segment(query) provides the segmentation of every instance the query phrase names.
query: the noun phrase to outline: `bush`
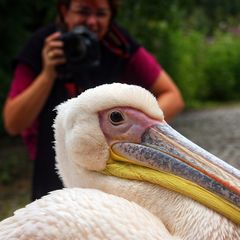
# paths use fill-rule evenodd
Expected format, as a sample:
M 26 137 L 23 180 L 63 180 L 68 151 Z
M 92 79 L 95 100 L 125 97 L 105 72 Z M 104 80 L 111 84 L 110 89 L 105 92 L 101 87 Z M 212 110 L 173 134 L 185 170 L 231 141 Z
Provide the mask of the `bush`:
M 203 92 L 199 92 L 199 88 L 205 85 L 204 80 L 203 64 L 204 60 L 204 36 L 202 33 L 194 31 L 185 32 L 181 30 L 170 31 L 169 28 L 165 34 L 163 35 L 168 36 L 165 40 L 164 48 L 165 48 L 164 52 L 160 51 L 157 55 L 159 60 L 167 71 L 172 77 L 181 90 L 185 100 L 187 102 L 193 101 L 197 98 L 203 98 Z
M 240 64 L 240 41 L 239 37 L 234 36 L 228 33 L 216 33 L 213 39 L 209 44 L 208 49 L 206 55 L 206 60 L 204 63 L 204 68 L 206 80 L 208 84 L 208 93 L 206 97 L 210 100 L 221 101 L 240 100 L 239 87 L 239 80 L 240 72 L 239 68 Z
M 129 0 L 123 4 L 124 12 L 120 15 L 120 20 L 139 41 L 149 50 L 156 55 L 162 65 L 170 74 L 181 90 L 185 99 L 187 106 L 191 106 L 195 103 L 199 103 L 207 101 L 227 101 L 240 100 L 240 85 L 237 80 L 240 78 L 239 63 L 239 36 L 234 35 L 227 30 L 238 23 L 237 13 L 240 6 L 239 1 L 229 2 L 223 0 L 220 6 L 218 2 L 174 1 L 169 2 L 163 1 L 155 1 L 151 4 L 140 1 Z
M 150 22 L 150 30 L 155 33 L 154 38 L 150 41 L 146 42 L 145 46 L 156 55 L 159 61 L 166 70 L 172 77 L 181 90 L 187 105 L 189 106 L 206 101 L 233 101 L 240 100 L 240 93 L 239 95 L 240 85 L 238 83 L 240 75 L 239 64 L 240 66 L 240 38 L 230 32 L 216 31 L 212 37 L 207 37 L 204 32 L 199 31 L 182 29 L 173 27 L 166 22 L 162 21 L 163 22 Z

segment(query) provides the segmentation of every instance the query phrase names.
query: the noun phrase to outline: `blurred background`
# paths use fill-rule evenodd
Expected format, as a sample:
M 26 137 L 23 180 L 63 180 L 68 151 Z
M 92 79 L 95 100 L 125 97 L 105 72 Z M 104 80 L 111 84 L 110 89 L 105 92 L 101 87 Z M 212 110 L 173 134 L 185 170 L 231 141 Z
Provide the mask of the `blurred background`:
M 193 111 L 203 111 L 206 117 L 212 113 L 209 109 L 218 111 L 215 119 L 222 120 L 227 113 L 216 110 L 223 108 L 234 108 L 234 128 L 239 127 L 238 123 L 240 115 L 239 107 L 240 103 L 240 0 L 168 0 L 122 0 L 118 19 L 122 26 L 126 26 L 130 33 L 134 36 L 150 51 L 156 56 L 161 64 L 172 77 L 181 90 L 186 103 L 186 111 L 173 124 L 181 132 L 191 138 L 190 133 L 194 131 L 196 137 L 204 133 L 198 125 L 207 120 L 203 117 L 192 115 Z M 18 0 L 12 5 L 12 1 L 0 0 L 0 107 L 1 113 L 11 79 L 11 61 L 21 48 L 26 40 L 35 29 L 54 20 L 56 13 L 55 5 L 56 1 L 44 1 Z M 0 122 L 0 219 L 10 216 L 13 211 L 29 202 L 29 195 L 31 179 L 32 163 L 28 160 L 26 151 L 19 137 L 9 137 L 4 130 L 1 117 Z M 211 120 L 212 125 L 204 128 L 206 133 L 214 134 L 208 129 L 213 129 L 216 124 Z M 235 141 L 239 147 L 240 135 L 236 135 L 235 129 Z M 201 143 L 205 148 L 206 139 L 202 138 Z M 235 162 L 235 166 L 239 166 L 239 162 Z M 220 126 L 216 131 L 222 131 Z M 218 138 L 217 145 L 222 139 Z M 228 120 L 224 124 L 229 125 Z

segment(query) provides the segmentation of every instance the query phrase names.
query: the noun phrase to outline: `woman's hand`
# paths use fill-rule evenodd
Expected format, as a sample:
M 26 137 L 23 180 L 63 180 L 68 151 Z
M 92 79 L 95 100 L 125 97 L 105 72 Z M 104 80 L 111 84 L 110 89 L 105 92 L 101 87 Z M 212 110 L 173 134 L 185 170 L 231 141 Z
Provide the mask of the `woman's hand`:
M 63 64 L 67 61 L 66 60 L 64 56 L 63 45 L 63 41 L 59 40 L 59 38 L 61 34 L 60 32 L 55 32 L 47 37 L 45 40 L 44 46 L 42 52 L 43 67 L 42 72 L 47 78 L 52 80 L 53 81 L 56 79 L 57 75 L 56 66 Z

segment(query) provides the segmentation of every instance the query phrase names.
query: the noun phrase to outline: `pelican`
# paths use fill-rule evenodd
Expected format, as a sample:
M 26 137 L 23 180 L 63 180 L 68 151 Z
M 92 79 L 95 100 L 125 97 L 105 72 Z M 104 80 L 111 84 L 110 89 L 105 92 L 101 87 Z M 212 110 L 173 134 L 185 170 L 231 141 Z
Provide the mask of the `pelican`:
M 141 206 L 141 210 L 148 211 L 153 218 L 157 218 L 162 234 L 169 234 L 169 236 L 161 239 L 178 238 L 184 240 L 201 240 L 205 239 L 216 240 L 233 240 L 240 239 L 240 171 L 196 145 L 171 128 L 164 120 L 163 114 L 154 96 L 146 90 L 138 86 L 116 83 L 97 87 L 84 92 L 76 98 L 71 99 L 57 107 L 57 116 L 54 124 L 55 136 L 56 166 L 66 188 L 97 189 L 110 196 L 114 195 L 126 201 L 133 202 Z M 111 206 L 112 202 L 109 197 L 109 207 L 114 209 L 115 205 Z M 145 229 L 144 223 L 141 229 Z
M 60 105 L 57 109 L 57 116 L 55 122 L 55 145 L 57 166 L 60 175 L 66 187 L 94 188 L 135 202 L 159 218 L 173 236 L 178 236 L 184 239 L 240 239 L 240 172 L 216 157 L 186 139 L 170 127 L 165 121 L 162 113 L 154 96 L 146 90 L 137 86 L 114 83 L 109 85 L 104 85 L 91 89 L 72 99 Z

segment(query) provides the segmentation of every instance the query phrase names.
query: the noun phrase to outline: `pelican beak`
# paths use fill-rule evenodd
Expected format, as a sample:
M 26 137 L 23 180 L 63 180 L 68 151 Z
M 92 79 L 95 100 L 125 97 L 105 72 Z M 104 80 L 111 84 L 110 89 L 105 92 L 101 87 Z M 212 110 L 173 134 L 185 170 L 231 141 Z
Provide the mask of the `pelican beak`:
M 189 197 L 216 211 L 230 219 L 235 223 L 240 224 L 240 171 L 236 169 L 220 159 L 201 148 L 184 137 L 172 128 L 164 121 L 156 125 L 150 127 L 144 132 L 139 143 L 121 142 L 114 143 L 111 147 L 110 159 L 104 172 L 106 174 L 129 179 L 141 180 L 156 184 Z

